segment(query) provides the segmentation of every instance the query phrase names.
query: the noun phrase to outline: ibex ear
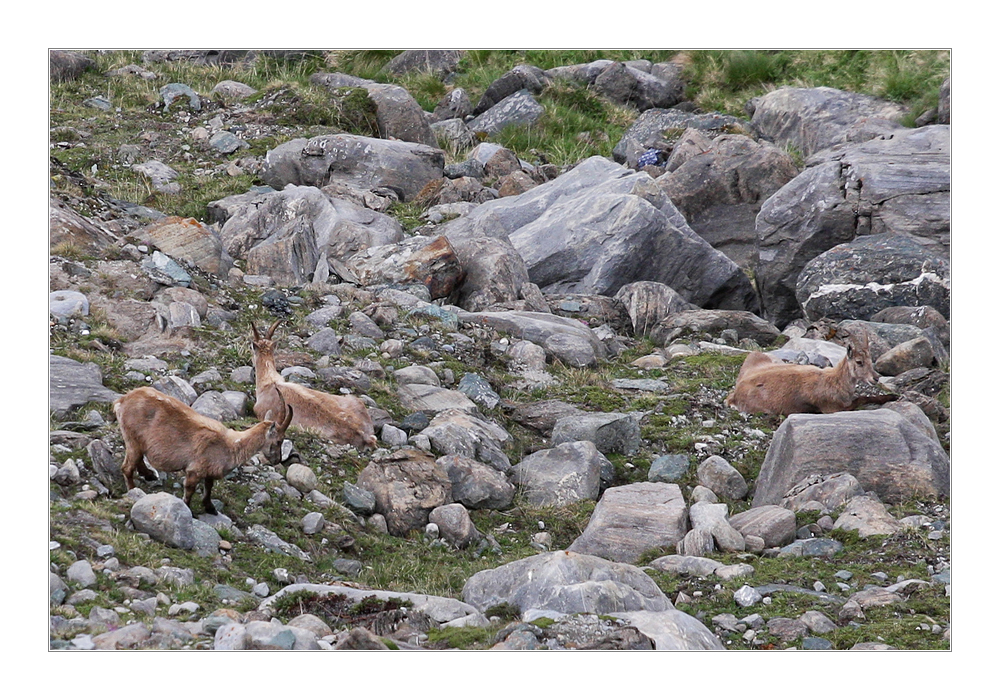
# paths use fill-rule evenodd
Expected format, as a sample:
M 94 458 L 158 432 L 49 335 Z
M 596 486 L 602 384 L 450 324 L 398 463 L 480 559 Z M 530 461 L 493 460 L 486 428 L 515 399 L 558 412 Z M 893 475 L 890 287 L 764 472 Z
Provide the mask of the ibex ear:
M 263 421 L 273 421 L 273 412 L 270 410 L 266 411 Z

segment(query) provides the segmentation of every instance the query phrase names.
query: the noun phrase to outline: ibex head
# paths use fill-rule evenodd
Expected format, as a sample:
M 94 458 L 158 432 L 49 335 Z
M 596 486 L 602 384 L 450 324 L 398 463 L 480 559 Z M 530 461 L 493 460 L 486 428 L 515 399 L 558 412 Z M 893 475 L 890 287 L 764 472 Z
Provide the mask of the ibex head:
M 272 324 L 263 336 L 261 335 L 253 322 L 251 322 L 252 336 L 252 346 L 255 353 L 273 354 L 275 344 L 272 338 L 274 331 L 281 322 L 280 318 Z
M 293 410 L 292 406 L 285 404 L 284 420 L 279 423 L 275 421 L 267 430 L 265 436 L 265 442 L 261 450 L 268 462 L 272 465 L 276 465 L 281 462 L 281 449 L 286 431 L 292 420 L 293 414 Z M 268 421 L 273 420 L 271 411 L 268 411 L 263 420 Z M 278 393 L 284 403 L 284 399 L 279 388 Z
M 847 369 L 855 385 L 874 385 L 880 376 L 875 372 L 872 362 L 867 331 L 863 329 L 849 329 L 841 328 L 836 333 L 836 338 L 845 342 L 847 353 Z

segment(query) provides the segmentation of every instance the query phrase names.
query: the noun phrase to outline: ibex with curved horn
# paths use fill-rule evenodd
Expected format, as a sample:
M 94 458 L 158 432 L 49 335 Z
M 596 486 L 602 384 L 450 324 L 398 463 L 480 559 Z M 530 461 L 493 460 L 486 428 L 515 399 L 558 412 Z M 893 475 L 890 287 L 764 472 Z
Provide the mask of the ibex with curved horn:
M 276 344 L 272 337 L 275 330 L 280 323 L 280 318 L 262 335 L 251 322 L 257 400 L 253 410 L 258 417 L 270 411 L 283 418 L 285 405 L 294 410 L 292 425 L 317 432 L 321 436 L 342 444 L 349 444 L 359 448 L 375 446 L 377 442 L 371 417 L 365 405 L 358 397 L 349 395 L 341 396 L 328 394 L 285 380 L 277 370 L 274 356 Z M 276 391 L 281 387 L 281 397 Z
M 751 352 L 742 365 L 734 389 L 727 397 L 726 404 L 746 413 L 764 413 L 774 415 L 788 415 L 794 413 L 830 413 L 855 409 L 864 404 L 880 404 L 895 400 L 899 396 L 876 393 L 875 383 L 879 376 L 873 368 L 867 336 L 864 331 L 856 332 L 841 330 L 836 335 L 847 343 L 847 354 L 835 367 L 823 369 L 812 365 L 798 365 L 782 363 L 761 352 Z

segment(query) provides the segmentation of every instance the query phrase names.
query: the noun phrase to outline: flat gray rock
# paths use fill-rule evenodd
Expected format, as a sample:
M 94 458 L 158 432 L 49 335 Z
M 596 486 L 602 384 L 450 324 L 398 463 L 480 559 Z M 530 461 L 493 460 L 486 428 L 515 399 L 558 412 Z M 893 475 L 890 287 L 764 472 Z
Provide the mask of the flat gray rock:
M 552 448 L 538 451 L 526 456 L 522 461 L 513 467 L 513 481 L 521 487 L 528 502 L 536 506 L 562 506 L 582 500 L 595 500 L 598 496 L 601 482 L 602 470 L 610 468 L 610 464 L 590 441 L 574 441 L 564 443 Z
M 688 511 L 678 484 L 644 482 L 606 489 L 585 530 L 569 547 L 568 551 L 594 555 L 621 562 L 635 563 L 646 551 L 676 545 L 688 531 Z
M 459 321 L 464 324 L 472 323 L 481 324 L 509 334 L 515 337 L 535 343 L 560 360 L 574 367 L 590 366 L 607 357 L 607 349 L 590 328 L 578 321 L 548 313 L 528 312 L 483 312 L 479 313 L 459 313 Z
M 644 611 L 621 613 L 614 613 L 612 616 L 625 621 L 634 626 L 642 633 L 653 640 L 655 650 L 721 650 L 725 648 L 717 636 L 695 617 L 676 609 L 658 612 Z
M 49 411 L 58 418 L 63 419 L 89 402 L 110 403 L 121 395 L 104 386 L 100 368 L 95 363 L 81 363 L 66 357 L 50 354 L 49 365 Z
M 429 415 L 435 415 L 441 412 L 453 409 L 464 411 L 473 411 L 477 409 L 476 404 L 461 392 L 424 384 L 405 384 L 398 387 L 397 394 L 401 403 L 408 411 L 425 413 Z
M 643 610 L 657 611 L 672 610 L 673 606 L 648 575 L 635 566 L 608 561 L 599 557 L 565 551 L 555 551 L 518 560 L 493 569 L 481 571 L 470 577 L 463 588 L 462 600 L 481 611 L 502 603 L 514 604 L 519 610 L 540 609 L 568 613 L 593 613 L 602 614 Z
M 883 502 L 900 502 L 919 495 L 932 498 L 950 493 L 950 460 L 939 442 L 897 412 L 884 408 L 873 410 L 842 412 L 824 415 L 794 414 L 788 417 L 775 432 L 758 476 L 752 506 L 779 504 L 787 493 L 804 479 L 814 474 L 825 476 L 843 472 L 852 474 L 865 490 L 873 490 Z
M 627 455 L 634 454 L 641 444 L 640 429 L 637 421 L 634 416 L 622 413 L 582 413 L 565 416 L 557 420 L 552 432 L 551 443 L 555 446 L 568 442 L 589 441 L 603 454 L 620 454 Z

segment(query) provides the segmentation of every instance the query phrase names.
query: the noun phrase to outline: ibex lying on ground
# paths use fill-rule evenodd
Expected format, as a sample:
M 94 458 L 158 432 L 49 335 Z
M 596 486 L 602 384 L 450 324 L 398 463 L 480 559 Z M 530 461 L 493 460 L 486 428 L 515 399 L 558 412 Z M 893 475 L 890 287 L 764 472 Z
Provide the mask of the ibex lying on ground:
M 146 479 L 153 480 L 157 475 L 142 462 L 144 457 L 154 469 L 169 472 L 184 472 L 184 500 L 190 509 L 192 497 L 199 481 L 205 481 L 204 509 L 207 513 L 218 514 L 210 499 L 214 481 L 223 478 L 259 451 L 272 464 L 280 463 L 282 442 L 293 413 L 290 407 L 283 422 L 275 423 L 268 414 L 263 421 L 244 431 L 230 429 L 218 421 L 202 415 L 181 401 L 149 387 L 140 387 L 114 401 L 113 407 L 126 448 L 122 471 L 129 489 L 134 488 L 134 474 L 137 470 Z
M 847 341 L 847 354 L 835 367 L 822 369 L 812 365 L 783 364 L 762 352 L 752 352 L 747 356 L 738 375 L 734 389 L 727 397 L 726 404 L 746 413 L 764 413 L 774 415 L 788 415 L 794 413 L 829 413 L 851 410 L 865 404 L 880 404 L 897 399 L 893 394 L 878 394 L 875 385 L 878 376 L 873 369 L 867 335 L 838 330 L 837 336 Z
M 276 369 L 274 353 L 276 344 L 272 339 L 273 333 L 281 320 L 273 323 L 263 336 L 251 322 L 257 400 L 253 409 L 258 418 L 272 410 L 279 421 L 284 414 L 285 405 L 295 410 L 293 425 L 315 431 L 322 436 L 338 443 L 349 444 L 359 448 L 375 446 L 377 442 L 371 417 L 364 403 L 356 396 L 338 396 L 325 393 L 285 380 Z M 279 386 L 281 390 L 281 396 L 277 395 Z

